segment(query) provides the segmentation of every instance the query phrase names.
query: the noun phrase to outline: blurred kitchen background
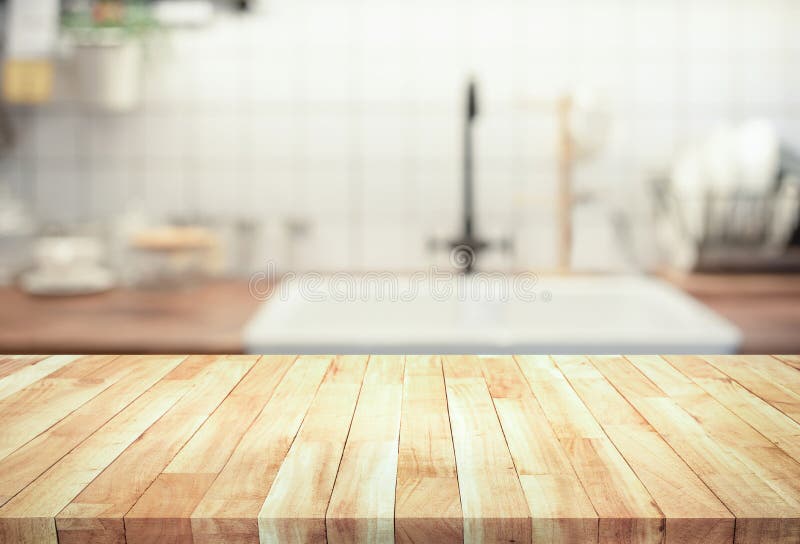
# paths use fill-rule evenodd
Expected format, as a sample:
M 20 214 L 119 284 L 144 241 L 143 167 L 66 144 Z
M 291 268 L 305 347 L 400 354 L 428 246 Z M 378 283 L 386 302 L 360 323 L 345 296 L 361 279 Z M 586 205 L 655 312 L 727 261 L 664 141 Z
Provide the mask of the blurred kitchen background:
M 737 351 L 800 352 L 800 241 L 797 230 L 800 147 L 800 4 L 795 0 L 405 0 L 155 0 L 151 2 L 8 0 L 2 2 L 3 101 L 0 125 L 0 352 L 75 351 L 242 351 L 244 329 L 261 304 L 248 292 L 248 277 L 273 263 L 279 271 L 392 271 L 403 273 L 452 263 L 438 241 L 460 237 L 463 229 L 463 142 L 465 95 L 469 80 L 475 83 L 478 111 L 474 127 L 475 228 L 483 239 L 499 242 L 477 256 L 477 270 L 563 275 L 646 275 L 660 278 L 695 297 L 742 333 Z

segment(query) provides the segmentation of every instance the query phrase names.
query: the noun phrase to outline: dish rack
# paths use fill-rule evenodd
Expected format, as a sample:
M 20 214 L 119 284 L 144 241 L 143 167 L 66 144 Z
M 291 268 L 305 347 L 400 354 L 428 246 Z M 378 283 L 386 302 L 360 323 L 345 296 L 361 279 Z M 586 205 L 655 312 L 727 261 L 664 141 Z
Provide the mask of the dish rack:
M 754 194 L 739 190 L 721 193 L 710 190 L 690 196 L 676 192 L 667 178 L 654 183 L 656 226 L 659 240 L 669 256 L 671 264 L 682 270 L 691 271 L 727 270 L 780 267 L 779 262 L 787 252 L 788 243 L 798 223 L 798 212 L 800 208 L 800 188 L 795 178 L 785 178 L 766 194 Z

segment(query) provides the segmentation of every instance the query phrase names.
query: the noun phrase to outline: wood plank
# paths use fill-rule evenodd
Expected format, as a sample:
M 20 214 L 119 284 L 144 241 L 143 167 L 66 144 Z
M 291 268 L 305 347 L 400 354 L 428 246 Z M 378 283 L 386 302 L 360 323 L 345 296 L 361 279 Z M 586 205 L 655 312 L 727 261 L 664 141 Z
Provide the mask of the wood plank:
M 0 508 L 0 542 L 12 542 L 28 544 L 57 543 L 55 516 L 127 448 L 132 443 L 177 402 L 192 386 L 191 380 L 178 378 L 190 361 L 186 360 L 154 386 L 115 416 L 111 420 L 65 456 Z
M 444 378 L 440 356 L 408 356 L 406 360 L 400 430 L 395 513 L 395 540 L 400 543 L 435 541 L 443 544 L 463 542 L 463 525 L 453 444 L 449 420 Z
M 717 367 L 724 367 L 728 365 L 741 366 L 745 365 L 767 379 L 780 385 L 791 392 L 795 395 L 800 396 L 800 374 L 793 368 L 772 356 L 768 355 L 750 355 L 745 358 L 738 355 L 716 355 L 712 356 L 703 356 Z
M 33 383 L 0 401 L 0 426 L 4 430 L 0 435 L 0 459 L 4 458 L 84 404 L 130 372 L 130 368 L 114 363 L 115 356 L 90 356 L 77 359 L 67 366 L 63 366 L 39 381 Z
M 566 543 L 573 544 L 598 542 L 598 517 L 564 450 L 528 386 L 516 362 L 510 357 L 482 357 L 480 361 L 483 373 L 491 395 L 531 513 L 533 542 Z
M 237 437 L 242 436 L 262 410 L 289 369 L 297 358 L 296 356 L 267 355 L 260 357 L 253 367 L 219 407 L 175 457 L 165 469 L 164 473 L 176 473 L 189 474 L 201 472 L 219 473 L 230 457 L 238 443 Z
M 0 355 L 0 378 L 3 378 L 20 370 L 33 365 L 46 358 L 48 356 L 42 355 Z
M 599 517 L 599 542 L 657 543 L 662 541 L 664 529 L 663 515 L 651 496 L 614 446 L 611 441 L 550 358 L 543 356 L 518 356 L 517 361 L 531 388 L 564 448 Z
M 404 367 L 404 356 L 373 356 L 370 357 L 326 515 L 327 538 L 329 543 L 350 542 L 394 542 L 394 511 Z
M 754 356 L 740 357 L 707 357 L 702 357 L 719 370 L 732 378 L 761 398 L 791 418 L 796 422 L 800 423 L 800 396 L 787 387 L 784 383 L 769 374 L 764 372 L 752 363 Z
M 800 370 L 800 355 L 790 355 L 786 354 L 784 355 L 775 355 L 775 357 L 784 363 L 788 365 L 797 370 Z
M 444 360 L 445 384 L 453 438 L 462 508 L 464 517 L 464 542 L 528 542 L 532 540 L 531 517 L 525 496 L 479 363 L 476 357 L 456 356 L 446 356 Z
M 284 375 L 295 360 L 295 356 L 265 356 L 258 359 L 250 370 L 200 428 L 184 446 L 125 516 L 126 540 L 128 544 L 155 542 L 193 542 L 190 516 L 221 470 L 246 431 L 261 411 Z
M 734 532 L 734 517 L 692 470 L 642 417 L 591 364 L 586 357 L 553 356 L 554 361 L 653 498 L 665 517 L 665 540 L 666 544 L 693 543 L 721 544 L 733 542 Z M 608 361 L 613 364 L 615 357 L 590 357 Z
M 325 515 L 330 500 L 343 451 L 361 388 L 367 362 L 367 356 L 336 357 L 326 376 L 278 473 L 258 516 L 260 542 L 324 542 L 326 538 Z
M 800 425 L 780 411 L 698 356 L 666 356 L 663 358 L 699 386 L 712 397 L 739 417 L 796 460 L 800 460 Z
M 66 544 L 92 542 L 116 542 L 125 540 L 124 516 L 180 449 L 205 421 L 255 363 L 255 357 L 192 356 L 195 360 L 208 361 L 205 369 L 194 377 L 192 389 L 182 398 L 157 422 L 150 427 L 135 443 L 130 446 L 56 516 L 59 544 Z
M 0 542 L 237 543 L 300 541 L 452 542 L 469 541 L 783 543 L 800 541 L 800 425 L 789 416 L 798 401 L 798 370 L 778 356 L 562 357 L 421 356 L 415 357 L 263 357 L 82 357 L 30 374 L 43 361 L 0 355 L 0 380 L 24 376 L 0 402 L 0 443 L 11 450 L 0 461 Z
M 770 442 L 762 435 L 725 407 L 710 396 L 697 385 L 660 357 L 631 357 L 631 362 L 657 385 L 668 392 L 673 400 L 691 416 L 700 421 L 709 435 L 731 452 L 757 475 L 761 475 L 768 484 L 790 503 L 800 505 L 800 463 Z
M 797 507 L 788 502 L 760 476 L 756 474 L 735 455 L 712 438 L 701 423 L 705 418 L 697 419 L 685 411 L 664 391 L 635 367 L 630 361 L 638 358 L 630 357 L 626 359 L 593 359 L 592 363 L 678 454 L 736 517 L 735 540 L 738 544 L 775 542 L 783 543 L 796 542 L 800 535 L 800 522 L 797 518 Z
M 272 396 L 235 449 L 227 462 L 191 515 L 192 534 L 195 544 L 218 542 L 255 543 L 259 542 L 258 515 L 281 465 L 315 396 L 318 389 L 331 364 L 333 358 L 329 356 L 303 356 L 298 358 L 284 376 Z
M 0 461 L 0 506 L 43 473 L 76 446 L 91 435 L 184 360 L 185 356 L 144 357 L 138 356 L 124 356 L 116 360 L 116 364 L 129 370 L 127 375 L 46 431 L 41 434 Z
M 81 356 L 73 355 L 54 355 L 38 361 L 34 364 L 18 371 L 0 378 L 0 400 L 4 399 L 24 388 L 78 359 Z

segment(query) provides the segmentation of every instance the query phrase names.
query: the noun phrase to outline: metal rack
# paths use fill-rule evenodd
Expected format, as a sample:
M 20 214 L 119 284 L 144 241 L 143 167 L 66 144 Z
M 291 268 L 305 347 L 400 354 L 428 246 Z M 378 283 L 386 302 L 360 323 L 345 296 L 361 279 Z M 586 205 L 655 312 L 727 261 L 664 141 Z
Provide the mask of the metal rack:
M 680 268 L 695 270 L 709 270 L 784 267 L 787 263 L 780 260 L 787 256 L 796 261 L 796 256 L 787 254 L 788 241 L 797 225 L 800 206 L 800 186 L 796 179 L 787 176 L 782 178 L 768 194 L 754 194 L 739 190 L 722 194 L 709 190 L 695 197 L 678 194 L 667 179 L 660 179 L 654 185 L 657 226 L 662 240 L 676 265 Z

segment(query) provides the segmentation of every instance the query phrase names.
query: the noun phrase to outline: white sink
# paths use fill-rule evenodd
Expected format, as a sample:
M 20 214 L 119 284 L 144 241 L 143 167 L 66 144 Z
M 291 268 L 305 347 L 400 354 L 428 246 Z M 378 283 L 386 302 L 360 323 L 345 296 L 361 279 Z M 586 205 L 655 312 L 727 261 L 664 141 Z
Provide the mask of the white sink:
M 512 288 L 521 276 L 491 280 L 455 276 L 447 281 L 415 283 L 407 276 L 382 284 L 383 290 L 370 289 L 364 277 L 354 277 L 349 281 L 328 277 L 312 289 L 297 280 L 265 301 L 245 329 L 245 345 L 249 353 L 451 353 L 504 354 L 517 353 L 588 354 L 611 353 L 718 354 L 735 353 L 741 341 L 739 330 L 694 299 L 662 281 L 638 276 L 592 277 L 542 277 L 532 289 Z M 482 293 L 473 296 L 473 289 L 483 286 Z

